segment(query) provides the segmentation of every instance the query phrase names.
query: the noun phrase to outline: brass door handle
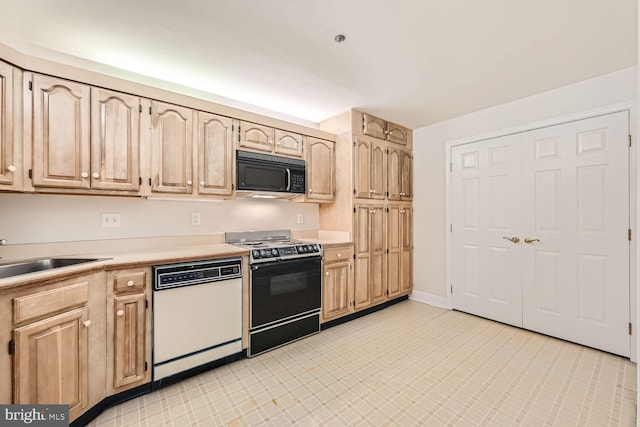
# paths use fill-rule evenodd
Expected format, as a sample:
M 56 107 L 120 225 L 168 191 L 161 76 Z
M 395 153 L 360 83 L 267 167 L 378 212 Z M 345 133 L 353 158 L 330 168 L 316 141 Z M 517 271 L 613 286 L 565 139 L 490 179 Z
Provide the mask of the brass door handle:
M 534 242 L 540 242 L 540 240 L 536 238 L 537 239 L 532 239 L 528 237 L 525 237 L 524 242 L 528 244 L 530 244 Z
M 505 239 L 509 240 L 514 243 L 518 243 L 520 242 L 520 238 L 516 236 L 512 237 L 508 237 L 504 236 L 503 239 Z

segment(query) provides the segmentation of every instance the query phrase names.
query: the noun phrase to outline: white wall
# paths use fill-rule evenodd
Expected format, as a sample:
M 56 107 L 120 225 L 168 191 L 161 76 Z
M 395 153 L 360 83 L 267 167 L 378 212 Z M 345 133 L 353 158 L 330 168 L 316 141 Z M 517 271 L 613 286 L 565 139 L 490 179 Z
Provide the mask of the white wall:
M 56 242 L 146 237 L 158 237 L 207 234 L 233 231 L 275 229 L 318 230 L 318 204 L 292 203 L 286 200 L 240 199 L 218 202 L 148 200 L 139 198 L 26 194 L 0 194 L 0 237 L 8 240 L 9 244 Z M 103 228 L 101 222 L 102 213 L 121 213 L 121 228 Z M 196 212 L 201 214 L 201 226 L 191 225 L 191 214 Z M 303 213 L 303 223 L 297 223 L 298 213 Z
M 438 305 L 446 306 L 446 236 L 447 230 L 446 205 L 446 180 L 447 172 L 445 147 L 447 142 L 476 136 L 497 135 L 501 131 L 605 107 L 631 102 L 637 99 L 637 66 L 501 105 L 418 129 L 414 131 L 414 185 L 415 189 L 414 204 L 415 215 L 414 224 L 414 292 L 416 298 Z

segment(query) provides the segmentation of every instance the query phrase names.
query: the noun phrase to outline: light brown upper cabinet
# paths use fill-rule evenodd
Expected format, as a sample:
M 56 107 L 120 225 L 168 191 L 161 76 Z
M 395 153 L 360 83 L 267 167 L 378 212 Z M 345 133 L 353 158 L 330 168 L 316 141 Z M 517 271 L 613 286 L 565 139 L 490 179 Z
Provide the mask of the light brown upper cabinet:
M 238 148 L 267 152 L 292 157 L 303 158 L 303 147 L 304 139 L 302 135 L 249 122 L 241 121 L 238 128 Z
M 140 101 L 138 97 L 98 88 L 91 88 L 91 188 L 109 190 L 121 190 L 138 192 L 140 186 L 139 180 L 140 176 Z
M 90 86 L 36 74 L 33 77 L 33 186 L 88 189 L 91 183 L 90 176 Z
M 405 127 L 381 119 L 366 113 L 362 113 L 362 133 L 365 135 L 403 145 L 407 145 L 409 132 Z
M 354 137 L 354 194 L 356 198 L 375 199 L 384 199 L 386 190 L 386 164 L 387 162 L 385 145 L 368 138 Z
M 13 93 L 13 87 L 14 81 L 13 76 L 14 70 L 12 66 L 0 61 L 0 189 L 11 189 L 15 184 L 20 173 L 21 165 L 16 162 L 19 151 L 18 138 L 14 138 L 13 107 L 14 98 Z
M 307 171 L 307 200 L 311 201 L 326 202 L 330 202 L 334 200 L 335 194 L 335 142 L 312 138 L 308 138 L 306 173 Z
M 139 188 L 140 172 L 140 101 L 137 97 L 41 75 L 35 74 L 33 80 L 33 187 L 111 190 L 137 192 Z
M 388 181 L 388 199 L 396 201 L 403 200 L 412 200 L 412 156 L 411 152 L 395 147 L 389 147 L 387 158 L 388 169 L 387 173 Z
M 198 194 L 204 194 L 230 196 L 233 192 L 233 119 L 203 112 L 197 112 L 197 119 L 198 132 L 197 149 L 198 169 Z
M 193 110 L 186 108 L 162 102 L 152 101 L 151 106 L 151 188 L 152 192 L 188 194 L 193 192 L 193 178 L 192 171 L 193 165 L 192 151 L 194 143 L 193 126 Z

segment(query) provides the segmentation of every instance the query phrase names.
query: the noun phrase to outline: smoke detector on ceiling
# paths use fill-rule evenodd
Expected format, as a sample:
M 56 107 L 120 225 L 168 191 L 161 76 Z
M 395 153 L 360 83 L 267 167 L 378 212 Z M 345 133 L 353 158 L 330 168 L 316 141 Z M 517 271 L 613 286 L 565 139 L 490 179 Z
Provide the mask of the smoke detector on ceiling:
M 338 34 L 334 37 L 334 41 L 337 43 L 341 43 L 345 41 L 346 40 L 346 36 L 343 34 Z

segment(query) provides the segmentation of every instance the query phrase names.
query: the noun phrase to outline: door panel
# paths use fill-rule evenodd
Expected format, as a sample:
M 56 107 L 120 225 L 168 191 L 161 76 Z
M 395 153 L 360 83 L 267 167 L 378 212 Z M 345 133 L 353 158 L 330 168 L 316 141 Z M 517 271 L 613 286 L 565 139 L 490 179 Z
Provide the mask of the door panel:
M 523 187 L 534 189 L 533 196 L 523 200 L 523 236 L 539 240 L 523 245 L 524 256 L 523 275 L 523 320 L 526 328 L 618 354 L 628 356 L 630 351 L 628 331 L 629 313 L 629 242 L 626 235 L 629 224 L 628 112 L 621 112 L 532 131 L 523 134 Z
M 520 195 L 520 136 L 513 135 L 455 147 L 452 151 L 451 200 L 452 222 L 453 308 L 517 326 L 522 326 L 521 277 L 521 244 L 505 239 L 517 236 L 521 228 Z

